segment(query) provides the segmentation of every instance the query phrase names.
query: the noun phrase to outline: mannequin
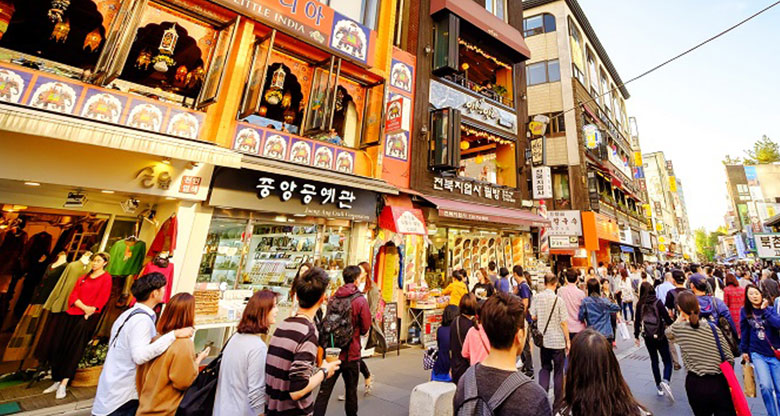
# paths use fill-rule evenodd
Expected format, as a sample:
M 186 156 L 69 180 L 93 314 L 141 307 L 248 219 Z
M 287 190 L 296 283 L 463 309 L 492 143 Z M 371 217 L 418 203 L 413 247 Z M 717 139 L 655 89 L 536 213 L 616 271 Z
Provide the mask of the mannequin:
M 93 255 L 90 263 L 91 271 L 78 279 L 67 301 L 68 308 L 64 311 L 64 317 L 56 329 L 49 358 L 51 364 L 53 384 L 43 392 L 46 393 L 56 392 L 56 399 L 62 399 L 66 397 L 68 382 L 73 378 L 88 343 L 91 339 L 101 311 L 108 301 L 111 291 L 111 276 L 104 269 L 110 258 L 108 254 L 103 252 Z

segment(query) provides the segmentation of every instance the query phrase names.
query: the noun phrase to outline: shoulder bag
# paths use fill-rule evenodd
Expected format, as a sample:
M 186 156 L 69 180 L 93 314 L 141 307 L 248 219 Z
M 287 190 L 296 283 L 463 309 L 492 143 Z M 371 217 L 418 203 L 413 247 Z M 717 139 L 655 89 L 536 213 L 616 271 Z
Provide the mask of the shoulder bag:
M 751 416 L 751 412 L 744 394 L 731 364 L 727 360 L 724 353 L 720 338 L 717 332 L 715 325 L 708 320 L 705 320 L 710 327 L 714 336 L 720 357 L 721 361 L 720 366 L 719 366 L 728 384 L 732 400 L 737 416 Z
M 531 332 L 534 344 L 538 347 L 543 347 L 544 341 L 544 336 L 549 326 L 550 321 L 553 314 L 555 310 L 557 304 L 558 296 L 556 295 L 553 305 L 550 312 L 545 326 L 543 332 L 538 332 L 538 321 L 534 322 L 531 328 Z

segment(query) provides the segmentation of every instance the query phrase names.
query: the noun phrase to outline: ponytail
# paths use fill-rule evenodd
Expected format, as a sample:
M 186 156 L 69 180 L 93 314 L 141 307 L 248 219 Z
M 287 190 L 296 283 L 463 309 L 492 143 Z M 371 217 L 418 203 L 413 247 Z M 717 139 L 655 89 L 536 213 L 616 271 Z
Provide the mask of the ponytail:
M 690 326 L 694 329 L 698 329 L 699 327 L 699 319 L 700 319 L 699 315 L 699 311 L 695 311 L 689 315 L 689 320 Z
M 677 298 L 677 305 L 681 311 L 688 315 L 688 320 L 692 328 L 697 329 L 699 328 L 700 314 L 700 308 L 697 297 L 689 290 L 681 291 Z

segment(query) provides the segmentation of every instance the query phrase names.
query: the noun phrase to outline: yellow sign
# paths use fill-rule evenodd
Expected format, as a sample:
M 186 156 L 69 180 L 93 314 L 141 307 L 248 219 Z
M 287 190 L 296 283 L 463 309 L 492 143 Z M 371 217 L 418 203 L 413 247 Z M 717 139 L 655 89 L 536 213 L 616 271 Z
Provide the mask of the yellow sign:
M 659 242 L 661 243 L 665 243 L 666 241 L 665 237 L 661 236 L 658 239 Z
M 675 176 L 669 176 L 669 184 L 670 190 L 671 192 L 676 193 L 677 191 L 677 187 L 676 180 Z
M 650 218 L 651 216 L 652 218 L 652 212 L 651 205 L 649 204 L 643 204 L 643 206 L 645 213 L 646 217 Z
M 658 247 L 659 251 L 665 252 L 666 250 L 666 246 L 663 244 L 659 244 Z
M 635 162 L 635 166 L 639 167 L 644 165 L 643 164 L 642 156 L 641 152 L 635 152 L 634 155 Z
M 545 124 L 540 122 L 535 121 L 531 121 L 528 125 L 530 131 L 532 135 L 539 136 L 544 134 L 545 130 Z
M 663 231 L 663 227 L 664 228 L 662 223 L 658 222 L 657 224 L 656 222 L 656 230 L 659 231 Z

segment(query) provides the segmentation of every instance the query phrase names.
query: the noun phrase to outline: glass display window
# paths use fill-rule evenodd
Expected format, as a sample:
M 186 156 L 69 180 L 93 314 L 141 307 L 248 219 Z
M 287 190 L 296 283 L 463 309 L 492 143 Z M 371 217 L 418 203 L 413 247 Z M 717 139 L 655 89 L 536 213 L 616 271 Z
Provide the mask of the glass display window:
M 203 253 L 197 281 L 202 282 L 225 283 L 230 287 L 235 287 L 237 280 L 237 274 L 241 263 L 244 250 L 244 238 L 247 224 L 247 220 L 215 219 L 211 223 Z

